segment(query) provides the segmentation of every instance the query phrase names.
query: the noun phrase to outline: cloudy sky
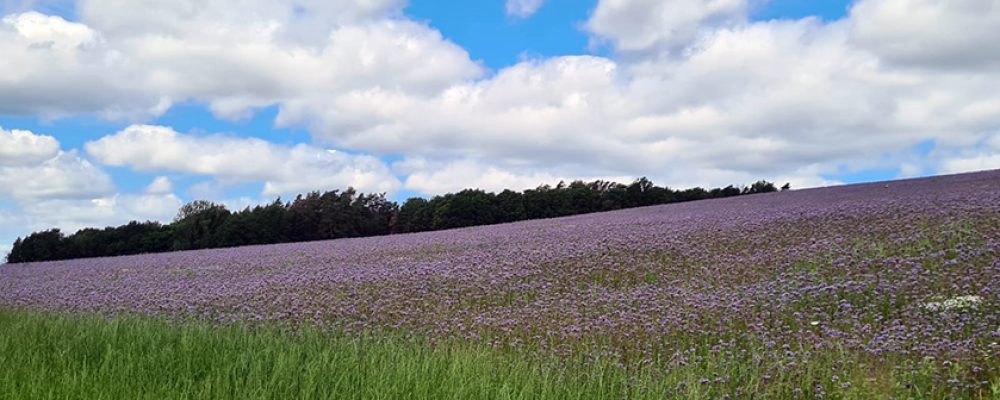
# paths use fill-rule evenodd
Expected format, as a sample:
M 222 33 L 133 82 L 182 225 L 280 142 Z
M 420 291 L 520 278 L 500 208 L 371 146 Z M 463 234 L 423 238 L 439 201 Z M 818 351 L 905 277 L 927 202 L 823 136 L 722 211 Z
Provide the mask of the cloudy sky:
M 393 198 L 443 193 L 469 187 L 522 189 L 562 179 L 631 179 L 642 175 L 672 187 L 745 184 L 761 178 L 802 187 L 1000 168 L 1000 0 L 485 0 L 481 1 L 395 0 L 56 0 L 52 1 L 0 0 L 0 254 L 19 235 L 55 226 L 68 230 L 140 220 L 169 220 L 184 201 L 209 198 L 235 207 L 307 191 L 348 187 L 388 193 Z

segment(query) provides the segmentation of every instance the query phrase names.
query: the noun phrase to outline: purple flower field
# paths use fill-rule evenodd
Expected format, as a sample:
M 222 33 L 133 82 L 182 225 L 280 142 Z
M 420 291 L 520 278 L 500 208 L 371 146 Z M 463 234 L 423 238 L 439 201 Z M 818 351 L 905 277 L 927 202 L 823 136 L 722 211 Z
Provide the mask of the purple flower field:
M 839 349 L 880 358 L 966 360 L 976 370 L 978 361 L 1000 356 L 1000 171 L 942 177 L 765 194 L 458 230 L 382 237 L 7 266 L 0 267 L 0 307 L 73 313 L 134 314 L 228 322 L 266 322 L 291 326 L 308 325 L 350 334 L 377 335 L 416 335 L 434 340 L 465 340 L 533 353 L 575 357 L 605 357 L 623 362 L 684 364 L 694 357 L 689 348 L 708 343 L 713 351 L 738 352 L 753 342 L 765 357 L 792 368 L 818 350 Z

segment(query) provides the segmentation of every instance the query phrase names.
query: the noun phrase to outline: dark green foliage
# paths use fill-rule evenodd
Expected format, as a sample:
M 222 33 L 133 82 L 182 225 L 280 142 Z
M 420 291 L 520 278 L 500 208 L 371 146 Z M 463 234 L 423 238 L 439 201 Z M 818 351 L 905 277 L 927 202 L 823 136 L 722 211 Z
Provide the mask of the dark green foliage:
M 304 197 L 300 195 L 289 205 L 287 213 L 288 223 L 288 236 L 293 241 L 305 241 L 318 240 L 318 235 L 321 212 L 320 192 L 311 192 Z
M 559 183 L 555 186 L 544 185 L 521 192 L 505 190 L 497 194 L 476 189 L 469 189 L 428 199 L 410 198 L 401 207 L 381 194 L 357 193 L 352 187 L 344 191 L 314 192 L 298 196 L 288 204 L 278 199 L 267 205 L 231 212 L 223 205 L 202 200 L 183 205 L 172 224 L 164 225 L 155 222 L 131 222 L 123 226 L 100 229 L 88 228 L 67 237 L 56 229 L 34 233 L 15 242 L 7 261 L 12 263 L 140 254 L 145 253 L 345 238 L 437 230 L 563 216 L 679 202 L 777 191 L 775 184 L 761 180 L 748 187 L 730 186 L 708 190 L 697 188 L 678 191 L 658 186 L 643 176 L 628 185 L 606 181 Z M 791 187 L 787 184 L 781 190 Z
M 15 242 L 13 247 L 8 257 L 8 262 L 13 263 L 25 262 L 39 260 L 62 259 L 66 251 L 65 246 L 63 246 L 65 238 L 59 229 L 53 229 L 34 233 L 23 239 L 18 238 Z
M 743 192 L 745 194 L 766 193 L 779 191 L 773 183 L 762 180 L 756 182 L 749 187 L 745 188 Z
M 387 199 L 384 193 L 379 194 L 358 195 L 351 204 L 351 212 L 346 216 L 350 222 L 353 230 L 349 237 L 363 237 L 390 234 L 393 221 L 398 213 L 399 209 L 397 204 Z M 353 189 L 348 190 L 353 193 Z
M 314 192 L 308 194 L 304 197 L 300 195 L 287 208 L 287 223 L 280 228 L 286 230 L 285 235 L 291 241 L 304 241 L 321 240 L 350 237 L 362 237 L 388 234 L 398 208 L 396 204 L 386 199 L 385 194 L 358 194 L 352 187 L 343 192 L 336 190 L 324 193 Z
M 102 229 L 89 228 L 81 230 L 70 236 L 65 236 L 57 229 L 34 233 L 25 238 L 16 240 L 7 261 L 11 263 L 125 255 L 171 251 L 174 241 L 174 235 L 171 226 L 165 226 L 157 222 L 141 222 L 133 221 L 128 224 L 118 227 L 110 227 Z
M 496 202 L 497 222 L 502 223 L 518 221 L 526 219 L 526 212 L 522 193 L 520 193 L 508 189 L 503 191 L 496 196 Z
M 656 186 L 646 178 L 644 177 L 638 179 L 626 188 L 628 206 L 633 207 L 647 206 L 659 203 L 659 197 L 666 193 L 662 191 L 658 191 Z
M 433 217 L 433 226 L 435 230 L 484 225 L 497 223 L 501 214 L 497 204 L 495 195 L 481 190 L 467 189 L 455 194 L 444 195 L 444 201 L 435 209 Z
M 709 191 L 709 196 L 712 198 L 718 198 L 736 196 L 742 194 L 742 190 L 731 185 L 724 188 L 716 188 Z
M 428 200 L 421 198 L 414 197 L 407 200 L 400 209 L 394 227 L 394 233 L 403 233 L 427 231 L 433 229 L 433 211 L 429 205 Z
M 183 206 L 173 224 L 174 238 L 172 249 L 176 251 L 181 250 L 203 249 L 221 246 L 220 234 L 223 226 L 232 215 L 223 205 L 202 201 L 197 201 Z
M 279 243 L 287 241 L 286 223 L 287 209 L 278 199 L 266 206 L 257 206 L 252 209 L 248 207 L 242 211 L 234 213 L 219 227 L 217 235 L 217 243 L 222 247 L 262 244 Z
M 558 191 L 554 190 L 548 185 L 542 185 L 535 189 L 525 190 L 523 196 L 523 202 L 526 212 L 526 219 L 535 219 L 556 217 L 560 215 L 559 211 L 561 205 Z

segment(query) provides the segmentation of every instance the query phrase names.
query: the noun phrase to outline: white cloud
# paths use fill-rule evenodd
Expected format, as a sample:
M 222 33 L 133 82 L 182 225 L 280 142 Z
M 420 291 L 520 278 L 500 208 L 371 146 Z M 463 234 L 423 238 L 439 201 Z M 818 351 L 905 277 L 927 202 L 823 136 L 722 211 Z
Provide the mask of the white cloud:
M 458 192 L 464 189 L 473 188 L 496 192 L 506 189 L 519 190 L 532 189 L 544 184 L 554 185 L 561 181 L 566 182 L 577 180 L 591 181 L 600 180 L 624 183 L 629 183 L 638 177 L 631 175 L 600 175 L 600 169 L 545 170 L 541 171 L 533 168 L 520 169 L 513 166 L 502 167 L 470 159 L 463 159 L 452 161 L 436 161 L 419 158 L 408 158 L 393 165 L 397 172 L 408 175 L 403 188 L 426 195 L 435 195 Z M 654 183 L 680 189 L 695 187 L 721 187 L 729 185 L 746 185 L 761 179 L 758 175 L 735 171 L 722 170 L 702 171 L 696 176 L 689 175 L 685 170 L 662 173 L 652 177 Z M 780 185 L 787 182 L 797 189 L 842 184 L 838 181 L 819 177 L 822 170 L 816 166 L 809 166 L 767 177 Z
M 404 161 L 396 168 L 406 170 L 408 174 L 404 187 L 409 190 L 429 195 L 459 192 L 464 189 L 473 188 L 496 192 L 506 189 L 519 190 L 534 188 L 542 184 L 556 184 L 560 179 L 548 173 L 530 172 L 523 174 L 517 174 L 471 160 L 462 160 L 446 163 L 434 162 L 421 159 L 409 159 Z
M 644 52 L 677 51 L 692 45 L 703 35 L 709 34 L 715 29 L 741 24 L 746 21 L 748 5 L 746 0 L 600 0 L 586 26 L 598 42 L 603 41 L 610 42 L 618 52 Z
M 132 220 L 146 220 L 169 221 L 181 204 L 181 200 L 171 192 L 171 182 L 163 176 L 155 179 L 144 194 L 127 194 L 117 193 L 110 177 L 106 172 L 80 156 L 76 150 L 62 151 L 57 140 L 51 137 L 18 130 L 0 131 L 0 200 L 11 200 L 0 202 L 0 258 L 7 253 L 15 237 L 23 237 L 35 231 L 58 228 L 69 234 L 83 227 L 99 227 L 122 224 Z
M 0 167 L 36 164 L 55 157 L 59 151 L 59 144 L 57 140 L 51 136 L 37 135 L 29 131 L 20 130 L 16 130 L 7 131 L 0 127 Z
M 18 167 L 0 167 L 0 199 L 9 198 L 14 200 L 0 209 L 0 243 L 4 248 L 0 255 L 8 251 L 15 237 L 23 237 L 33 232 L 54 228 L 70 233 L 85 227 L 100 227 L 124 224 L 132 220 L 146 220 L 169 221 L 181 204 L 181 200 L 173 194 L 164 192 L 137 195 L 116 193 L 106 173 L 78 156 L 75 151 L 59 152 L 55 157 L 37 164 Z
M 38 202 L 21 204 L 21 209 L 27 224 L 28 232 L 54 228 L 60 228 L 64 233 L 69 234 L 86 227 L 100 227 L 121 225 L 133 220 L 142 221 L 148 220 L 169 222 L 182 204 L 181 200 L 173 194 L 155 195 L 140 195 L 117 194 L 109 196 L 90 199 L 73 200 L 63 199 L 43 200 Z
M 172 183 L 169 178 L 163 176 L 159 176 L 154 179 L 146 188 L 145 193 L 155 195 L 162 194 L 167 194 L 173 192 L 173 187 Z
M 351 185 L 391 191 L 402 184 L 375 155 L 390 155 L 425 159 L 450 173 L 425 168 L 403 178 L 409 187 L 435 192 L 449 186 L 435 180 L 462 177 L 471 185 L 560 177 L 645 176 L 672 186 L 744 183 L 762 178 L 798 180 L 798 187 L 828 183 L 823 177 L 845 168 L 900 167 L 919 142 L 934 141 L 944 154 L 979 157 L 964 151 L 1000 127 L 1000 75 L 996 72 L 997 45 L 990 35 L 1000 25 L 994 0 L 921 0 L 919 10 L 905 10 L 900 0 L 859 0 L 845 20 L 749 21 L 747 0 L 600 0 L 585 27 L 595 41 L 611 45 L 610 57 L 572 56 L 529 60 L 489 74 L 463 50 L 429 26 L 409 20 L 401 13 L 405 1 L 338 2 L 242 0 L 238 2 L 82 1 L 78 23 L 31 13 L 8 16 L 0 28 L 0 51 L 9 61 L 0 66 L 0 112 L 55 115 L 92 111 L 108 117 L 139 118 L 164 112 L 175 102 L 195 100 L 206 104 L 220 117 L 239 119 L 261 106 L 278 104 L 278 127 L 305 127 L 318 141 L 352 152 L 331 154 L 316 146 L 280 146 L 256 140 L 155 133 L 146 139 L 126 129 L 88 152 L 109 165 L 127 165 L 143 171 L 168 171 L 212 176 L 218 183 L 263 181 L 266 195 Z M 140 156 L 117 152 L 109 145 L 127 139 Z M 476 174 L 447 166 L 474 162 Z M 195 162 L 179 161 L 190 153 Z
M 166 171 L 209 176 L 223 183 L 264 182 L 264 196 L 290 195 L 313 190 L 352 187 L 365 192 L 393 192 L 401 185 L 384 163 L 376 157 L 350 154 L 302 144 L 290 147 L 278 145 L 260 139 L 223 136 L 198 136 L 179 133 L 167 127 L 144 125 L 133 125 L 117 133 L 86 144 L 85 148 L 91 156 L 106 165 L 128 167 L 147 172 Z
M 37 199 L 83 199 L 97 197 L 113 193 L 114 187 L 109 176 L 102 170 L 94 166 L 90 162 L 79 157 L 75 151 L 61 152 L 54 157 L 39 164 L 13 167 L 0 167 L 0 198 L 9 197 L 22 202 Z
M 929 67 L 968 68 L 995 68 L 1000 65 L 1000 42 L 997 38 L 997 33 L 1000 28 L 1000 0 L 860 0 L 851 8 L 852 39 L 860 46 L 879 54 L 883 60 L 894 63 Z
M 57 116 L 79 113 L 98 113 L 106 118 L 134 120 L 162 114 L 175 102 L 193 100 L 206 102 L 219 117 L 234 119 L 246 117 L 252 109 L 292 99 L 309 98 L 357 89 L 375 87 L 416 92 L 435 92 L 457 81 L 477 78 L 485 71 L 461 48 L 443 39 L 438 31 L 400 17 L 403 0 L 351 1 L 279 1 L 245 0 L 235 3 L 228 1 L 84 1 L 79 5 L 80 23 L 32 12 L 7 15 L 0 26 L 0 51 L 6 58 L 0 69 L 0 113 Z
M 940 163 L 939 171 L 943 173 L 954 173 L 971 172 L 994 169 L 1000 169 L 1000 132 L 984 139 L 980 145 L 973 149 L 966 149 L 955 154 L 951 154 L 944 156 Z
M 141 195 L 119 194 L 111 199 L 111 208 L 115 211 L 111 214 L 120 220 L 150 220 L 164 222 L 169 222 L 182 205 L 182 200 L 172 193 L 162 193 L 160 194 L 145 194 Z
M 905 162 L 900 165 L 900 169 L 899 178 L 912 178 L 921 176 L 925 173 L 924 167 L 918 164 Z
M 24 225 L 22 217 L 13 213 L 6 209 L 0 207 L 0 262 L 3 262 L 9 253 L 16 238 L 20 236 L 24 236 L 27 232 L 22 231 Z
M 991 154 L 983 154 L 944 160 L 939 171 L 943 173 L 952 173 L 971 172 L 995 169 L 1000 169 L 1000 153 L 995 153 Z
M 792 177 L 803 183 L 796 187 L 831 183 L 821 177 L 846 167 L 863 168 L 899 167 L 885 161 L 905 159 L 918 144 L 931 139 L 943 147 L 966 147 L 1000 125 L 1000 103 L 994 94 L 1000 89 L 1000 75 L 990 71 L 957 74 L 921 69 L 895 69 L 869 50 L 855 47 L 850 20 L 826 23 L 816 18 L 797 21 L 737 22 L 727 25 L 701 23 L 697 40 L 678 54 L 663 48 L 618 60 L 598 57 L 560 57 L 522 62 L 487 79 L 455 85 L 434 97 L 375 89 L 283 104 L 277 121 L 279 126 L 307 125 L 312 133 L 336 145 L 374 153 L 403 154 L 445 161 L 468 158 L 485 161 L 498 170 L 517 175 L 554 171 L 577 171 L 573 176 L 644 175 L 671 185 L 743 183 L 761 178 Z M 644 29 L 669 29 L 652 23 Z M 811 178 L 795 174 L 809 170 Z
M 10 213 L 0 208 L 0 258 L 10 250 L 10 246 L 16 237 L 24 237 L 34 232 L 56 228 L 60 229 L 64 234 L 71 234 L 80 229 L 91 227 L 117 226 L 133 221 L 149 221 L 170 222 L 182 204 L 181 200 L 173 194 L 144 195 L 122 194 L 116 194 L 108 196 L 89 199 L 37 199 L 33 201 L 19 203 Z
M 407 0 L 300 0 L 282 1 L 260 0 L 181 0 L 166 2 L 154 0 L 80 0 L 77 7 L 80 18 L 101 31 L 120 37 L 134 37 L 152 34 L 178 37 L 229 36 L 237 31 L 248 33 L 258 30 L 268 30 L 290 35 L 305 32 L 314 34 L 303 38 L 318 41 L 323 41 L 331 26 L 339 26 L 377 21 L 400 16 L 403 7 L 407 4 Z
M 380 153 L 416 155 L 442 155 L 442 150 L 471 157 L 484 155 L 538 160 L 540 156 L 564 156 L 583 148 L 589 156 L 599 142 L 606 143 L 611 139 L 593 135 L 591 130 L 612 121 L 593 127 L 585 126 L 596 120 L 592 109 L 606 105 L 612 113 L 616 107 L 615 65 L 608 60 L 594 57 L 566 57 L 537 62 L 527 62 L 502 70 L 492 79 L 454 86 L 437 96 L 430 98 L 400 92 L 375 89 L 305 102 L 289 102 L 281 110 L 276 121 L 280 127 L 311 123 L 313 133 L 338 146 Z
M 132 115 L 149 115 L 161 99 L 142 90 L 144 77 L 127 56 L 109 47 L 101 35 L 84 24 L 65 21 L 60 17 L 43 15 L 35 12 L 4 16 L 0 24 L 0 54 L 4 54 L 4 62 L 0 64 L 0 113 L 55 117 L 81 112 L 96 112 L 110 118 Z
M 845 140 L 837 135 L 851 135 L 858 125 L 868 124 L 880 130 L 890 104 L 880 104 L 882 87 L 866 84 L 873 72 L 865 59 L 840 51 L 831 38 L 810 39 L 817 26 L 807 23 L 766 26 L 719 36 L 705 51 L 688 60 L 662 60 L 626 65 L 596 57 L 563 57 L 524 63 L 502 70 L 492 79 L 455 86 L 432 99 L 376 90 L 330 98 L 325 102 L 289 103 L 279 113 L 278 125 L 310 124 L 313 133 L 336 145 L 378 153 L 405 154 L 437 159 L 453 154 L 489 161 L 501 168 L 576 170 L 578 176 L 634 175 L 645 174 L 662 179 L 671 170 L 685 170 L 693 179 L 722 169 L 770 176 L 827 158 L 844 160 L 865 153 L 872 142 L 891 143 L 894 137 L 872 137 L 868 142 Z M 719 59 L 746 60 L 741 64 L 717 65 Z M 780 72 L 766 62 L 778 58 L 784 63 Z M 856 101 L 859 92 L 874 94 L 868 102 Z M 743 48 L 744 38 L 756 41 Z M 787 33 L 799 34 L 784 40 Z M 742 82 L 751 73 L 753 80 Z
M 546 0 L 507 0 L 505 6 L 507 15 L 522 18 L 526 18 L 536 13 L 544 4 Z

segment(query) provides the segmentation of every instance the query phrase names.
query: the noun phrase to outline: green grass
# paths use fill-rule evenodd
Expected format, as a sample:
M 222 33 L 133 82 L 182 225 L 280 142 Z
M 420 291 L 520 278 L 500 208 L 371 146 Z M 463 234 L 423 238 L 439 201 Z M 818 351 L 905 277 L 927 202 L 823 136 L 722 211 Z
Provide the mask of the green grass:
M 0 310 L 0 399 L 516 399 L 724 398 L 796 398 L 812 398 L 821 390 L 834 399 L 907 398 L 1000 398 L 1000 382 L 995 379 L 978 389 L 955 391 L 941 384 L 942 371 L 916 364 L 906 368 L 891 360 L 867 360 L 861 356 L 832 351 L 819 352 L 811 363 L 794 369 L 795 374 L 777 374 L 767 379 L 769 364 L 753 359 L 754 347 L 745 352 L 711 351 L 712 343 L 692 344 L 691 361 L 683 366 L 621 368 L 610 362 L 577 360 L 535 356 L 465 342 L 431 345 L 420 340 L 351 338 L 311 331 L 287 332 L 271 328 L 221 327 L 198 323 L 176 323 L 140 318 L 73 317 Z M 704 378 L 722 382 L 702 383 Z
M 129 318 L 109 320 L 93 317 L 69 317 L 0 311 L 0 398 L 9 399 L 298 399 L 302 398 L 433 399 L 620 398 L 628 394 L 624 391 L 625 374 L 617 369 L 596 367 L 571 380 L 552 368 L 520 358 L 468 347 L 447 349 L 404 340 L 364 340 L 311 332 L 286 333 L 275 329 L 250 329 L 243 327 L 215 327 L 198 323 L 171 324 L 153 320 Z

